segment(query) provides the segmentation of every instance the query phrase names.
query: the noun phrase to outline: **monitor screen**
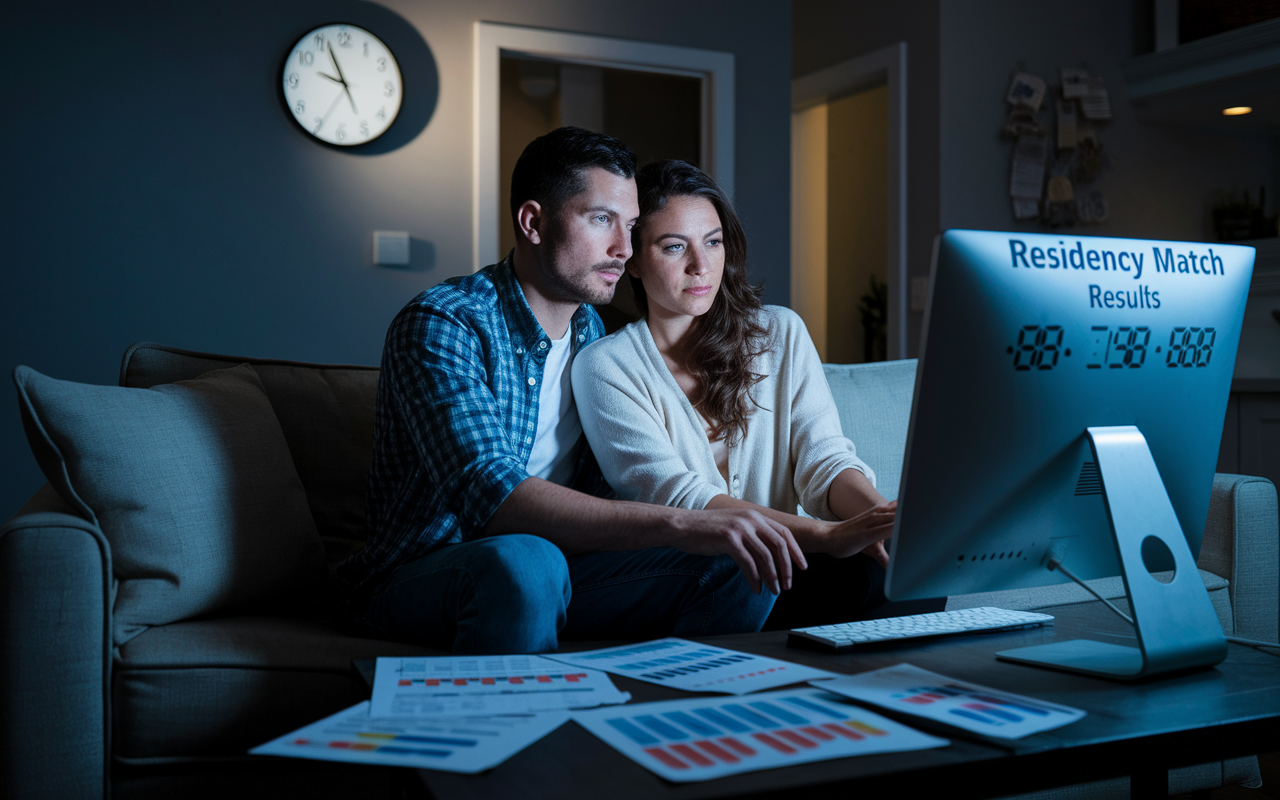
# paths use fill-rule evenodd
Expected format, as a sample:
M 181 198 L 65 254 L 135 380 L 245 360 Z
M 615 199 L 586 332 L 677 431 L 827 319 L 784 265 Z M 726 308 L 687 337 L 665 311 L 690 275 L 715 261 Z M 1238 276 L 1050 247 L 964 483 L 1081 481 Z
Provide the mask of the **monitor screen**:
M 1044 566 L 1050 550 L 1082 580 L 1121 574 L 1101 481 L 1086 428 L 1135 425 L 1145 437 L 1192 555 L 1199 554 L 1254 256 L 1253 248 L 1218 244 L 954 230 L 943 233 L 936 242 L 921 352 L 898 499 L 899 506 L 885 590 L 896 600 L 1038 586 L 1067 580 Z

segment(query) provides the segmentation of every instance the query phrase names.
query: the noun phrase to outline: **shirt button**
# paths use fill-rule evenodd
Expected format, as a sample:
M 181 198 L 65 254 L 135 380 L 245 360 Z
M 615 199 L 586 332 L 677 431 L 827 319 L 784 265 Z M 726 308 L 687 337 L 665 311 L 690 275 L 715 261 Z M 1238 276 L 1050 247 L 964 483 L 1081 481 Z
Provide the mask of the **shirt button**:
M 527 382 L 529 386 L 535 386 L 537 382 L 536 378 L 531 377 L 529 378 L 528 378 Z
M 544 341 L 543 341 L 539 343 L 539 349 L 546 349 L 548 344 Z
M 518 347 L 516 350 L 517 354 L 523 354 L 524 351 L 522 347 Z
M 532 437 L 526 437 L 526 444 L 531 444 L 532 442 Z
M 583 341 L 585 338 L 585 334 L 580 333 L 577 338 L 579 342 Z

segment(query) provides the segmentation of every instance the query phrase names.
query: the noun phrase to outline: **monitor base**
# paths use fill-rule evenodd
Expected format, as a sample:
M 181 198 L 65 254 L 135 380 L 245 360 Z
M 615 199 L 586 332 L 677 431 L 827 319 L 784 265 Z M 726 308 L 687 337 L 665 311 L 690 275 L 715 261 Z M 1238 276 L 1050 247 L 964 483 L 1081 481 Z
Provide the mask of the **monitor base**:
M 1137 648 L 1086 640 L 1075 640 L 1004 651 L 996 655 L 1002 660 L 1072 671 L 1110 679 L 1129 680 L 1211 667 L 1226 658 L 1227 643 L 1145 438 L 1136 426 L 1090 427 L 1086 431 L 1098 465 L 1108 514 L 1133 620 Z M 1148 547 L 1155 551 L 1161 542 L 1175 565 L 1174 577 L 1167 584 L 1155 579 L 1143 551 Z
M 1002 651 L 995 653 L 998 660 L 1069 671 L 1120 680 L 1135 680 L 1143 677 L 1144 658 L 1141 651 L 1137 648 L 1081 639 Z

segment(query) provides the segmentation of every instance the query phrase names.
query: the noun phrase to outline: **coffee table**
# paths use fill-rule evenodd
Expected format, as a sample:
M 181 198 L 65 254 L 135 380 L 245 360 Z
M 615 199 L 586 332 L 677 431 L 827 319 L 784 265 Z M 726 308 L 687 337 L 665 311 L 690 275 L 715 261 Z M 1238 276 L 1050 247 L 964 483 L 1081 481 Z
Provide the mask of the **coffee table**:
M 994 651 L 1080 637 L 1132 645 L 1132 629 L 1096 602 L 1044 610 L 1057 618 L 1055 626 L 1031 630 L 865 646 L 848 655 L 788 647 L 785 631 L 707 638 L 700 641 L 846 673 L 855 673 L 905 662 L 953 677 L 1087 710 L 1088 716 L 1072 725 L 1012 742 L 986 741 L 952 732 L 943 733 L 953 744 L 941 749 L 857 757 L 744 774 L 700 783 L 674 784 L 657 777 L 571 722 L 487 773 L 472 776 L 425 770 L 419 773 L 429 792 L 441 800 L 506 797 L 626 800 L 637 798 L 787 797 L 791 798 L 905 796 L 964 798 L 990 797 L 1130 775 L 1132 797 L 1163 797 L 1168 795 L 1167 769 L 1280 749 L 1280 657 L 1232 644 L 1227 660 L 1215 668 L 1142 683 L 1123 683 L 997 661 Z M 689 693 L 614 676 L 615 683 L 639 702 L 692 697 Z M 603 643 L 565 644 L 564 650 L 589 649 Z M 920 729 L 929 729 L 917 721 L 898 718 Z

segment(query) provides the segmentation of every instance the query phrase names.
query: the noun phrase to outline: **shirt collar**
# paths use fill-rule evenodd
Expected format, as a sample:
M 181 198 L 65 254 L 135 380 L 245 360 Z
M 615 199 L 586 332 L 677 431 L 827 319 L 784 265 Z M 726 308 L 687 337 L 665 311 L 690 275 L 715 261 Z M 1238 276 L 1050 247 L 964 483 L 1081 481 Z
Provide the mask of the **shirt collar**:
M 513 251 L 492 268 L 492 279 L 506 318 L 513 340 L 531 351 L 536 351 L 538 343 L 545 340 L 549 345 L 551 338 L 542 328 L 528 303 L 524 291 L 514 273 Z M 595 315 L 594 309 L 581 303 L 571 319 L 570 328 L 566 335 L 573 337 L 575 346 L 583 341 L 583 334 L 589 335 L 592 319 Z

